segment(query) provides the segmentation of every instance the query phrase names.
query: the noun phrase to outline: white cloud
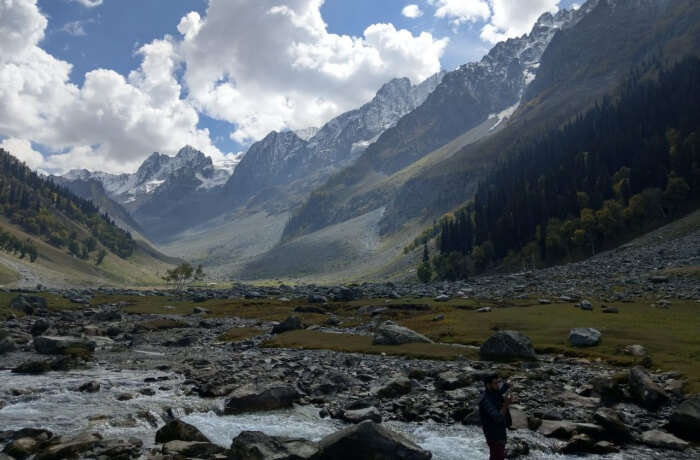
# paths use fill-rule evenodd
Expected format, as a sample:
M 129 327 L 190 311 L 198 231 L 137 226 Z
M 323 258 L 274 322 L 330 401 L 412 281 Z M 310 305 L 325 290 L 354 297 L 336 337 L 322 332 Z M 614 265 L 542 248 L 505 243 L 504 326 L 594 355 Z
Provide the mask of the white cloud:
M 37 168 L 42 166 L 44 158 L 40 152 L 34 150 L 30 142 L 26 140 L 14 138 L 9 138 L 0 142 L 0 147 L 10 153 L 17 158 L 25 163 L 31 168 Z
M 486 20 L 492 15 L 487 0 L 428 0 L 428 3 L 436 7 L 435 17 L 442 18 L 448 18 L 452 24 L 457 25 L 469 22 L 476 22 L 480 20 Z
M 397 30 L 392 24 L 377 24 L 369 26 L 360 37 L 329 33 L 319 11 L 323 0 L 287 0 L 281 7 L 278 0 L 262 0 L 254 2 L 243 0 L 211 0 L 205 18 L 193 12 L 181 20 L 178 29 L 184 37 L 180 49 L 186 65 L 185 79 L 190 98 L 198 109 L 213 117 L 234 123 L 237 129 L 231 137 L 242 142 L 259 139 L 271 130 L 294 129 L 320 125 L 332 117 L 368 101 L 382 84 L 394 77 L 409 76 L 415 83 L 440 70 L 439 61 L 448 39 L 437 40 L 427 32 L 416 36 L 405 30 Z
M 26 139 L 45 146 L 53 153 L 37 165 L 38 157 L 32 156 L 33 166 L 59 172 L 72 168 L 85 167 L 115 172 L 133 170 L 152 150 L 173 153 L 186 144 L 191 144 L 217 160 L 226 158 L 212 143 L 207 130 L 197 128 L 199 117 L 194 107 L 181 97 L 181 88 L 175 77 L 175 71 L 181 62 L 172 39 L 155 40 L 137 50 L 143 64 L 126 78 L 112 70 L 98 69 L 86 74 L 82 88 L 70 83 L 71 65 L 48 54 L 38 46 L 48 22 L 37 8 L 36 0 L 0 0 L 0 32 L 9 39 L 0 43 L 0 135 L 15 139 Z M 25 40 L 14 40 L 16 36 L 26 36 Z
M 84 21 L 75 20 L 77 21 L 72 21 L 65 24 L 60 30 L 74 36 L 86 36 L 87 34 L 84 28 Z
M 546 12 L 555 13 L 557 12 L 560 0 L 489 0 L 492 8 L 492 15 L 489 23 L 483 27 L 481 34 L 481 38 L 486 41 L 493 43 L 499 42 L 509 38 L 516 37 L 529 32 L 540 15 Z
M 102 5 L 103 1 L 104 0 L 72 0 L 72 1 L 80 3 L 86 7 L 90 8 L 95 7 Z
M 414 19 L 415 18 L 421 17 L 423 15 L 423 11 L 420 9 L 418 5 L 414 4 L 409 4 L 402 9 L 402 15 L 408 18 Z

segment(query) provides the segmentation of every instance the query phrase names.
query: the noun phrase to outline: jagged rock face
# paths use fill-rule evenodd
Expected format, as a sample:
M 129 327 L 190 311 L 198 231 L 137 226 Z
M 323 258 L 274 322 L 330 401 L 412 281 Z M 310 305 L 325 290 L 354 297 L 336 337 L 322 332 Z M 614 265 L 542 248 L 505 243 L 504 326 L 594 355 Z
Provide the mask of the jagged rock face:
M 327 174 L 355 160 L 376 137 L 392 126 L 403 116 L 418 107 L 441 81 L 444 73 L 437 73 L 418 85 L 412 85 L 408 78 L 394 79 L 383 86 L 372 100 L 358 109 L 347 112 L 330 121 L 318 130 L 313 128 L 294 132 L 271 132 L 262 140 L 252 145 L 228 182 L 225 192 L 228 197 L 239 203 L 266 187 L 284 185 L 322 170 Z

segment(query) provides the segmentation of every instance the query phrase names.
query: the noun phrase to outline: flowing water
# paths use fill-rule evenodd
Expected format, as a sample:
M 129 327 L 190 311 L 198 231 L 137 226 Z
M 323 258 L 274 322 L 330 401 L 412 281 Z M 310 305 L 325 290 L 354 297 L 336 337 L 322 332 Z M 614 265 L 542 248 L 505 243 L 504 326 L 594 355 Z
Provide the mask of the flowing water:
M 37 376 L 16 375 L 6 371 L 0 371 L 0 398 L 8 404 L 0 410 L 0 430 L 11 430 L 27 427 L 44 428 L 61 435 L 71 435 L 86 430 L 99 432 L 107 438 L 135 437 L 141 439 L 146 447 L 152 446 L 157 428 L 163 424 L 163 415 L 167 412 L 197 427 L 214 442 L 228 448 L 232 439 L 244 430 L 261 431 L 269 435 L 297 437 L 316 441 L 343 427 L 338 421 L 319 418 L 318 409 L 311 407 L 299 407 L 287 411 L 231 416 L 218 416 L 216 410 L 222 407 L 223 400 L 208 400 L 186 395 L 181 390 L 182 378 L 173 374 L 160 372 L 123 371 L 95 368 L 88 370 L 45 374 Z M 488 457 L 482 434 L 477 427 L 449 426 L 436 424 L 387 422 L 386 426 L 405 435 L 424 448 L 432 452 L 435 460 L 458 460 Z M 100 382 L 101 390 L 95 393 L 82 393 L 74 390 L 90 380 Z M 529 433 L 522 433 L 529 444 L 546 449 L 551 442 Z M 554 459 L 575 458 L 535 451 L 528 458 L 533 459 Z M 134 394 L 135 398 L 121 402 L 116 398 L 123 393 Z M 613 459 L 632 458 L 629 454 L 605 457 L 589 456 L 585 458 L 608 458 Z M 138 392 L 147 386 L 156 391 L 151 397 Z M 147 377 L 163 378 L 162 382 L 144 383 Z M 634 455 L 638 459 L 646 457 Z

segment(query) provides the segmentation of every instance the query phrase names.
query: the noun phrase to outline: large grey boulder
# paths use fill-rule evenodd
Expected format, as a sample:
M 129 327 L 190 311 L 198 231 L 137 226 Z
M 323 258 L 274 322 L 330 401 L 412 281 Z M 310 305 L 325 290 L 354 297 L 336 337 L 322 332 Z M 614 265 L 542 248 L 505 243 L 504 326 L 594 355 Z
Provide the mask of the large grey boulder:
M 589 347 L 598 345 L 601 340 L 601 333 L 597 329 L 591 328 L 574 328 L 569 332 L 568 340 L 571 346 L 578 347 Z
M 609 439 L 624 441 L 630 439 L 630 433 L 628 428 L 621 419 L 618 413 L 614 409 L 604 407 L 597 410 L 594 415 L 594 421 L 605 429 L 605 432 Z
M 94 342 L 76 337 L 48 336 L 40 336 L 34 338 L 34 346 L 36 351 L 42 354 L 59 355 L 85 353 L 90 354 L 94 351 L 96 346 Z
M 247 384 L 233 391 L 230 395 L 225 404 L 225 413 L 228 415 L 250 412 L 281 409 L 290 407 L 302 396 L 292 385 L 272 385 L 260 387 L 253 384 Z
M 432 454 L 422 449 L 411 441 L 399 434 L 371 421 L 366 421 L 357 425 L 353 425 L 322 439 L 319 444 L 320 451 L 312 459 L 317 460 L 348 460 L 365 459 L 398 460 L 428 460 L 432 458 Z
M 519 359 L 531 360 L 536 359 L 536 354 L 533 348 L 531 340 L 528 337 L 517 331 L 506 331 L 497 332 L 484 342 L 480 348 L 480 357 L 485 360 L 500 361 L 518 360 Z
M 398 345 L 410 343 L 433 343 L 432 341 L 423 335 L 405 327 L 399 325 L 390 321 L 386 321 L 379 326 L 375 332 L 373 339 L 373 345 Z
M 232 441 L 230 458 L 238 460 L 298 460 L 310 458 L 318 452 L 318 446 L 313 442 L 302 439 L 279 437 L 272 437 L 258 431 L 243 431 Z
M 10 337 L 7 337 L 0 339 L 0 355 L 10 352 L 11 352 L 15 351 L 17 347 L 16 346 L 15 342 Z
M 688 440 L 695 441 L 700 441 L 700 396 L 697 395 L 682 402 L 673 412 L 670 419 L 670 430 L 676 435 Z
M 673 435 L 659 430 L 651 430 L 644 432 L 641 436 L 642 443 L 655 447 L 676 450 L 685 450 L 689 445 L 689 443 L 680 439 Z
M 406 376 L 400 376 L 393 378 L 379 386 L 373 388 L 372 392 L 380 397 L 387 398 L 395 398 L 410 393 L 412 387 L 411 382 Z
M 382 420 L 382 415 L 376 407 L 373 406 L 365 408 L 350 410 L 345 410 L 342 415 L 342 418 L 346 421 L 350 423 L 359 423 L 366 420 L 370 420 L 380 424 Z
M 226 450 L 220 446 L 207 442 L 198 442 L 173 440 L 163 445 L 162 449 L 162 453 L 170 458 L 198 458 L 202 459 L 207 458 L 216 458 L 217 455 L 222 455 L 226 453 Z
M 643 368 L 636 366 L 630 370 L 629 379 L 629 383 L 632 394 L 637 403 L 648 409 L 655 410 L 667 401 L 668 397 L 661 387 L 653 381 Z
M 195 427 L 178 419 L 179 420 L 174 420 L 161 427 L 156 433 L 155 442 L 158 444 L 163 444 L 172 441 L 205 442 L 210 442 L 210 440 Z

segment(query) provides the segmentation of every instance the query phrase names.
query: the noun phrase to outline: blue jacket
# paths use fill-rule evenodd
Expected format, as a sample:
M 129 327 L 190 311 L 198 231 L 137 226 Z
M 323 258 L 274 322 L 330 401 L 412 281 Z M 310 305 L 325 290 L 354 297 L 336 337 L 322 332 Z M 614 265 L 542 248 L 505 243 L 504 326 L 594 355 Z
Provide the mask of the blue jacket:
M 510 419 L 510 415 L 507 410 L 505 415 L 501 414 L 500 410 L 502 409 L 504 401 L 503 395 L 509 388 L 508 384 L 503 384 L 499 391 L 492 391 L 487 389 L 482 396 L 479 405 L 479 413 L 484 433 L 487 441 L 506 441 L 506 428 L 511 424 Z

